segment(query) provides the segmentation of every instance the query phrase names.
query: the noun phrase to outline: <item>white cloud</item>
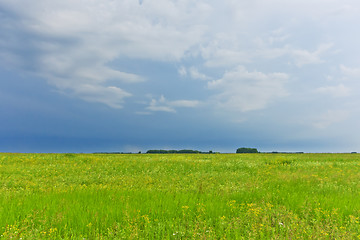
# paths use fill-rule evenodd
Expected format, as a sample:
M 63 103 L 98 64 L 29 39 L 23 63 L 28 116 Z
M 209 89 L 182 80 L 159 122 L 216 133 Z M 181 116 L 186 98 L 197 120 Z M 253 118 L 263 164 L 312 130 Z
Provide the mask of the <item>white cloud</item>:
M 298 67 L 302 67 L 306 65 L 325 63 L 325 57 L 335 45 L 332 43 L 321 43 L 313 50 L 299 47 L 291 43 L 290 34 L 284 32 L 286 30 L 275 30 L 273 31 L 265 30 L 269 32 L 262 34 L 266 36 L 259 37 L 255 35 L 253 36 L 248 36 L 243 33 L 232 33 L 224 35 L 220 34 L 215 35 L 211 41 L 201 47 L 201 54 L 205 61 L 204 65 L 209 68 L 218 67 L 232 68 L 238 65 L 253 63 L 259 60 L 270 59 L 277 59 L 283 57 L 288 57 L 290 62 Z
M 231 32 L 229 33 L 221 33 L 216 34 L 207 42 L 201 46 L 200 50 L 201 56 L 205 59 L 204 65 L 211 68 L 216 67 L 232 67 L 236 66 L 240 64 L 249 63 L 253 60 L 253 54 L 248 51 L 253 49 L 252 45 L 250 50 L 246 48 L 239 43 L 239 39 L 245 38 L 244 34 Z
M 162 105 L 157 105 L 159 104 L 155 101 L 157 100 L 152 100 L 149 107 L 147 107 L 148 110 L 158 112 L 156 111 L 165 112 L 171 112 L 175 113 L 176 112 L 174 108 L 168 106 Z
M 168 101 L 162 94 L 161 96 L 158 100 L 154 99 L 151 99 L 151 101 L 149 105 L 146 109 L 152 111 L 156 111 L 171 112 L 175 113 L 176 112 L 175 108 L 181 107 L 182 108 L 193 108 L 199 106 L 200 102 L 196 100 L 182 100 Z
M 346 120 L 347 120 L 350 115 L 350 114 L 348 111 L 344 110 L 329 110 L 314 119 L 312 124 L 315 128 L 324 129 L 325 129 L 329 127 L 334 124 L 342 122 Z
M 182 76 L 187 76 L 187 71 L 185 67 L 183 66 L 181 66 L 178 70 L 179 75 Z
M 197 107 L 200 103 L 199 101 L 195 100 L 174 100 L 176 101 L 172 101 L 168 103 L 170 106 L 175 107 L 188 107 L 192 108 Z
M 321 87 L 315 90 L 315 92 L 324 94 L 328 94 L 334 97 L 345 97 L 350 95 L 351 89 L 350 89 L 342 84 L 340 84 L 336 86 L 327 86 Z
M 204 66 L 211 67 L 232 67 L 241 64 L 249 63 L 253 61 L 253 56 L 245 51 L 234 49 L 218 48 L 216 49 L 207 50 L 207 51 L 211 51 L 210 55 L 206 61 Z
M 0 5 L 4 12 L 0 17 L 0 54 L 3 58 L 2 62 L 24 71 L 34 73 L 44 78 L 60 91 L 69 93 L 88 101 L 99 102 L 118 108 L 122 106 L 124 100 L 134 94 L 127 91 L 125 83 L 138 83 L 149 79 L 134 72 L 128 71 L 121 66 L 115 67 L 111 64 L 118 59 L 145 60 L 177 63 L 179 75 L 209 81 L 208 86 L 215 93 L 212 99 L 220 102 L 216 105 L 234 107 L 240 111 L 246 111 L 265 108 L 269 102 L 288 94 L 284 87 L 289 75 L 282 73 L 272 73 L 250 72 L 240 65 L 255 69 L 264 69 L 261 64 L 275 64 L 282 67 L 289 62 L 299 68 L 314 64 L 326 63 L 329 51 L 338 48 L 337 34 L 329 30 L 330 23 L 337 23 L 337 19 L 351 27 L 348 16 L 358 17 L 359 4 L 355 1 L 325 0 L 304 1 L 296 0 L 291 2 L 283 0 L 267 1 L 263 0 L 245 1 L 226 0 L 222 1 L 205 0 L 193 1 L 186 0 L 176 1 L 165 0 L 149 1 L 126 0 L 120 1 L 103 1 L 99 0 L 85 1 L 55 0 L 51 1 L 41 0 L 34 2 L 15 0 L 0 0 Z M 197 105 L 197 102 L 182 102 L 170 101 L 162 102 L 158 99 L 153 101 L 148 107 L 154 111 L 163 111 L 174 112 L 177 105 Z M 319 92 L 340 96 L 348 94 L 345 86 L 338 85 L 319 88 Z M 341 71 L 346 75 L 360 75 L 359 70 L 341 66 Z M 225 73 L 221 79 L 210 81 L 219 78 L 209 73 Z M 116 89 L 109 88 L 109 79 Z M 292 69 L 291 75 L 299 74 Z M 199 93 L 204 95 L 210 92 L 204 93 L 198 88 Z M 200 67 L 185 68 L 191 65 Z
M 120 88 L 109 90 L 106 86 L 106 81 L 111 80 L 134 83 L 145 81 L 144 77 L 140 76 L 135 73 L 121 71 L 111 68 L 108 64 L 118 58 L 147 59 L 159 61 L 178 61 L 185 56 L 187 51 L 201 40 L 204 30 L 201 19 L 206 16 L 210 9 L 208 5 L 201 2 L 194 4 L 185 1 L 175 2 L 163 0 L 139 2 L 132 0 L 116 1 L 84 1 L 56 0 L 52 1 L 40 0 L 35 3 L 30 2 L 1 0 L 0 6 L 11 14 L 1 16 L 0 27 L 2 31 L 0 47 L 1 56 L 8 56 L 2 61 L 8 65 L 45 78 L 48 82 L 62 90 L 66 89 L 75 95 L 79 93 L 79 97 L 88 101 L 104 103 L 112 107 L 119 107 L 119 100 L 131 95 Z M 83 97 L 83 92 L 78 90 L 80 85 L 95 88 L 100 92 L 117 93 L 119 97 L 107 97 L 103 99 L 93 90 L 94 96 Z M 199 21 L 196 20 L 195 16 L 199 16 Z
M 282 43 L 289 39 L 290 38 L 290 34 L 289 33 L 285 33 L 285 31 L 282 27 L 271 32 L 271 34 L 268 38 L 268 41 L 270 45 L 276 44 L 278 43 Z
M 270 102 L 277 98 L 289 95 L 284 86 L 288 79 L 288 75 L 284 73 L 274 73 L 266 74 L 258 71 L 250 72 L 241 65 L 232 71 L 226 72 L 222 78 L 217 80 L 211 81 L 208 84 L 209 89 L 220 92 L 214 96 L 218 106 L 219 107 L 233 111 L 240 111 L 244 112 L 246 111 L 262 109 Z
M 188 69 L 183 66 L 181 66 L 178 70 L 179 75 L 184 77 L 189 75 L 192 79 L 206 80 L 210 80 L 212 78 L 205 74 L 200 72 L 199 71 L 196 67 L 191 67 Z
M 343 74 L 347 77 L 352 78 L 360 78 L 360 68 L 353 68 L 347 67 L 343 65 L 340 65 L 340 69 Z
M 313 52 L 305 50 L 294 49 L 290 50 L 290 54 L 294 57 L 295 64 L 299 67 L 309 64 L 317 64 L 322 63 L 325 61 L 321 59 L 321 55 L 323 54 L 331 48 L 332 48 L 333 44 L 329 43 L 327 44 L 322 44 L 314 51 Z
M 273 47 L 264 43 L 263 43 L 260 48 L 256 50 L 256 57 L 272 59 L 280 58 L 281 57 L 286 56 L 290 57 L 290 61 L 298 67 L 302 67 L 306 65 L 323 63 L 326 61 L 321 57 L 330 51 L 329 50 L 333 47 L 333 43 L 326 43 L 320 44 L 316 50 L 312 51 L 295 47 L 287 44 L 282 47 Z
M 197 68 L 193 67 L 192 66 L 189 70 L 189 73 L 191 77 L 191 78 L 195 79 L 206 80 L 212 79 L 210 77 L 204 74 L 199 72 Z
M 128 93 L 121 89 L 113 86 L 107 87 L 92 85 L 83 85 L 85 86 L 80 86 L 80 87 L 73 90 L 72 94 L 79 97 L 84 100 L 91 102 L 97 102 L 102 103 L 114 108 L 122 108 L 123 99 L 126 97 L 130 97 L 131 95 L 132 94 Z

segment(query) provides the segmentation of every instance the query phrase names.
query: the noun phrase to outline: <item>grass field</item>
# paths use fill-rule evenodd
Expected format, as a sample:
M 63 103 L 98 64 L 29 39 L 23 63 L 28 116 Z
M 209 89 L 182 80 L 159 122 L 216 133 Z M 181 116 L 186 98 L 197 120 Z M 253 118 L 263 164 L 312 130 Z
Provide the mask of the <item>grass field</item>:
M 0 239 L 297 239 L 360 239 L 360 154 L 172 154 L 120 154 L 116 155 L 86 154 L 22 154 L 0 153 Z

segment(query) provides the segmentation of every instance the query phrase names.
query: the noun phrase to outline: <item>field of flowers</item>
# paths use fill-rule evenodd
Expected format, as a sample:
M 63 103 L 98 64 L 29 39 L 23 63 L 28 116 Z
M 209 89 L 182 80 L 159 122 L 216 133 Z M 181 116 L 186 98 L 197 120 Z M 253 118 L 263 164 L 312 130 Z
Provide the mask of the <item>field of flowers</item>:
M 0 239 L 297 239 L 360 239 L 360 154 L 161 154 L 26 154 L 0 153 Z

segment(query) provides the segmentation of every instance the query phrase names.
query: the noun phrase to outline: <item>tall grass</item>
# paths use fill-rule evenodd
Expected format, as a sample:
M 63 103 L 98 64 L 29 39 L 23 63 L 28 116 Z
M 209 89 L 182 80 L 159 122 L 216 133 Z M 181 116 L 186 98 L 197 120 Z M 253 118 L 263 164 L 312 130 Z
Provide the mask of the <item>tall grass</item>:
M 124 154 L 119 155 L 83 154 L 16 154 L 2 153 L 0 157 L 0 234 L 3 239 L 159 239 L 285 239 L 293 238 L 308 239 L 360 239 L 360 155 L 356 154 L 180 154 L 176 155 Z

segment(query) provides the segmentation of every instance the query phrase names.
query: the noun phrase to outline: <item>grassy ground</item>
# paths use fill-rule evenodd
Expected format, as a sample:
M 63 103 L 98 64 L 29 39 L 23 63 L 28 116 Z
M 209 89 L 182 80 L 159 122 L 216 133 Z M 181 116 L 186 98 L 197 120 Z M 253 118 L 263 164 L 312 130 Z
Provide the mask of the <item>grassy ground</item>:
M 169 155 L 133 154 L 110 155 L 92 154 L 12 154 L 2 153 L 0 157 L 0 239 L 180 239 L 360 239 L 360 154 L 179 154 Z

